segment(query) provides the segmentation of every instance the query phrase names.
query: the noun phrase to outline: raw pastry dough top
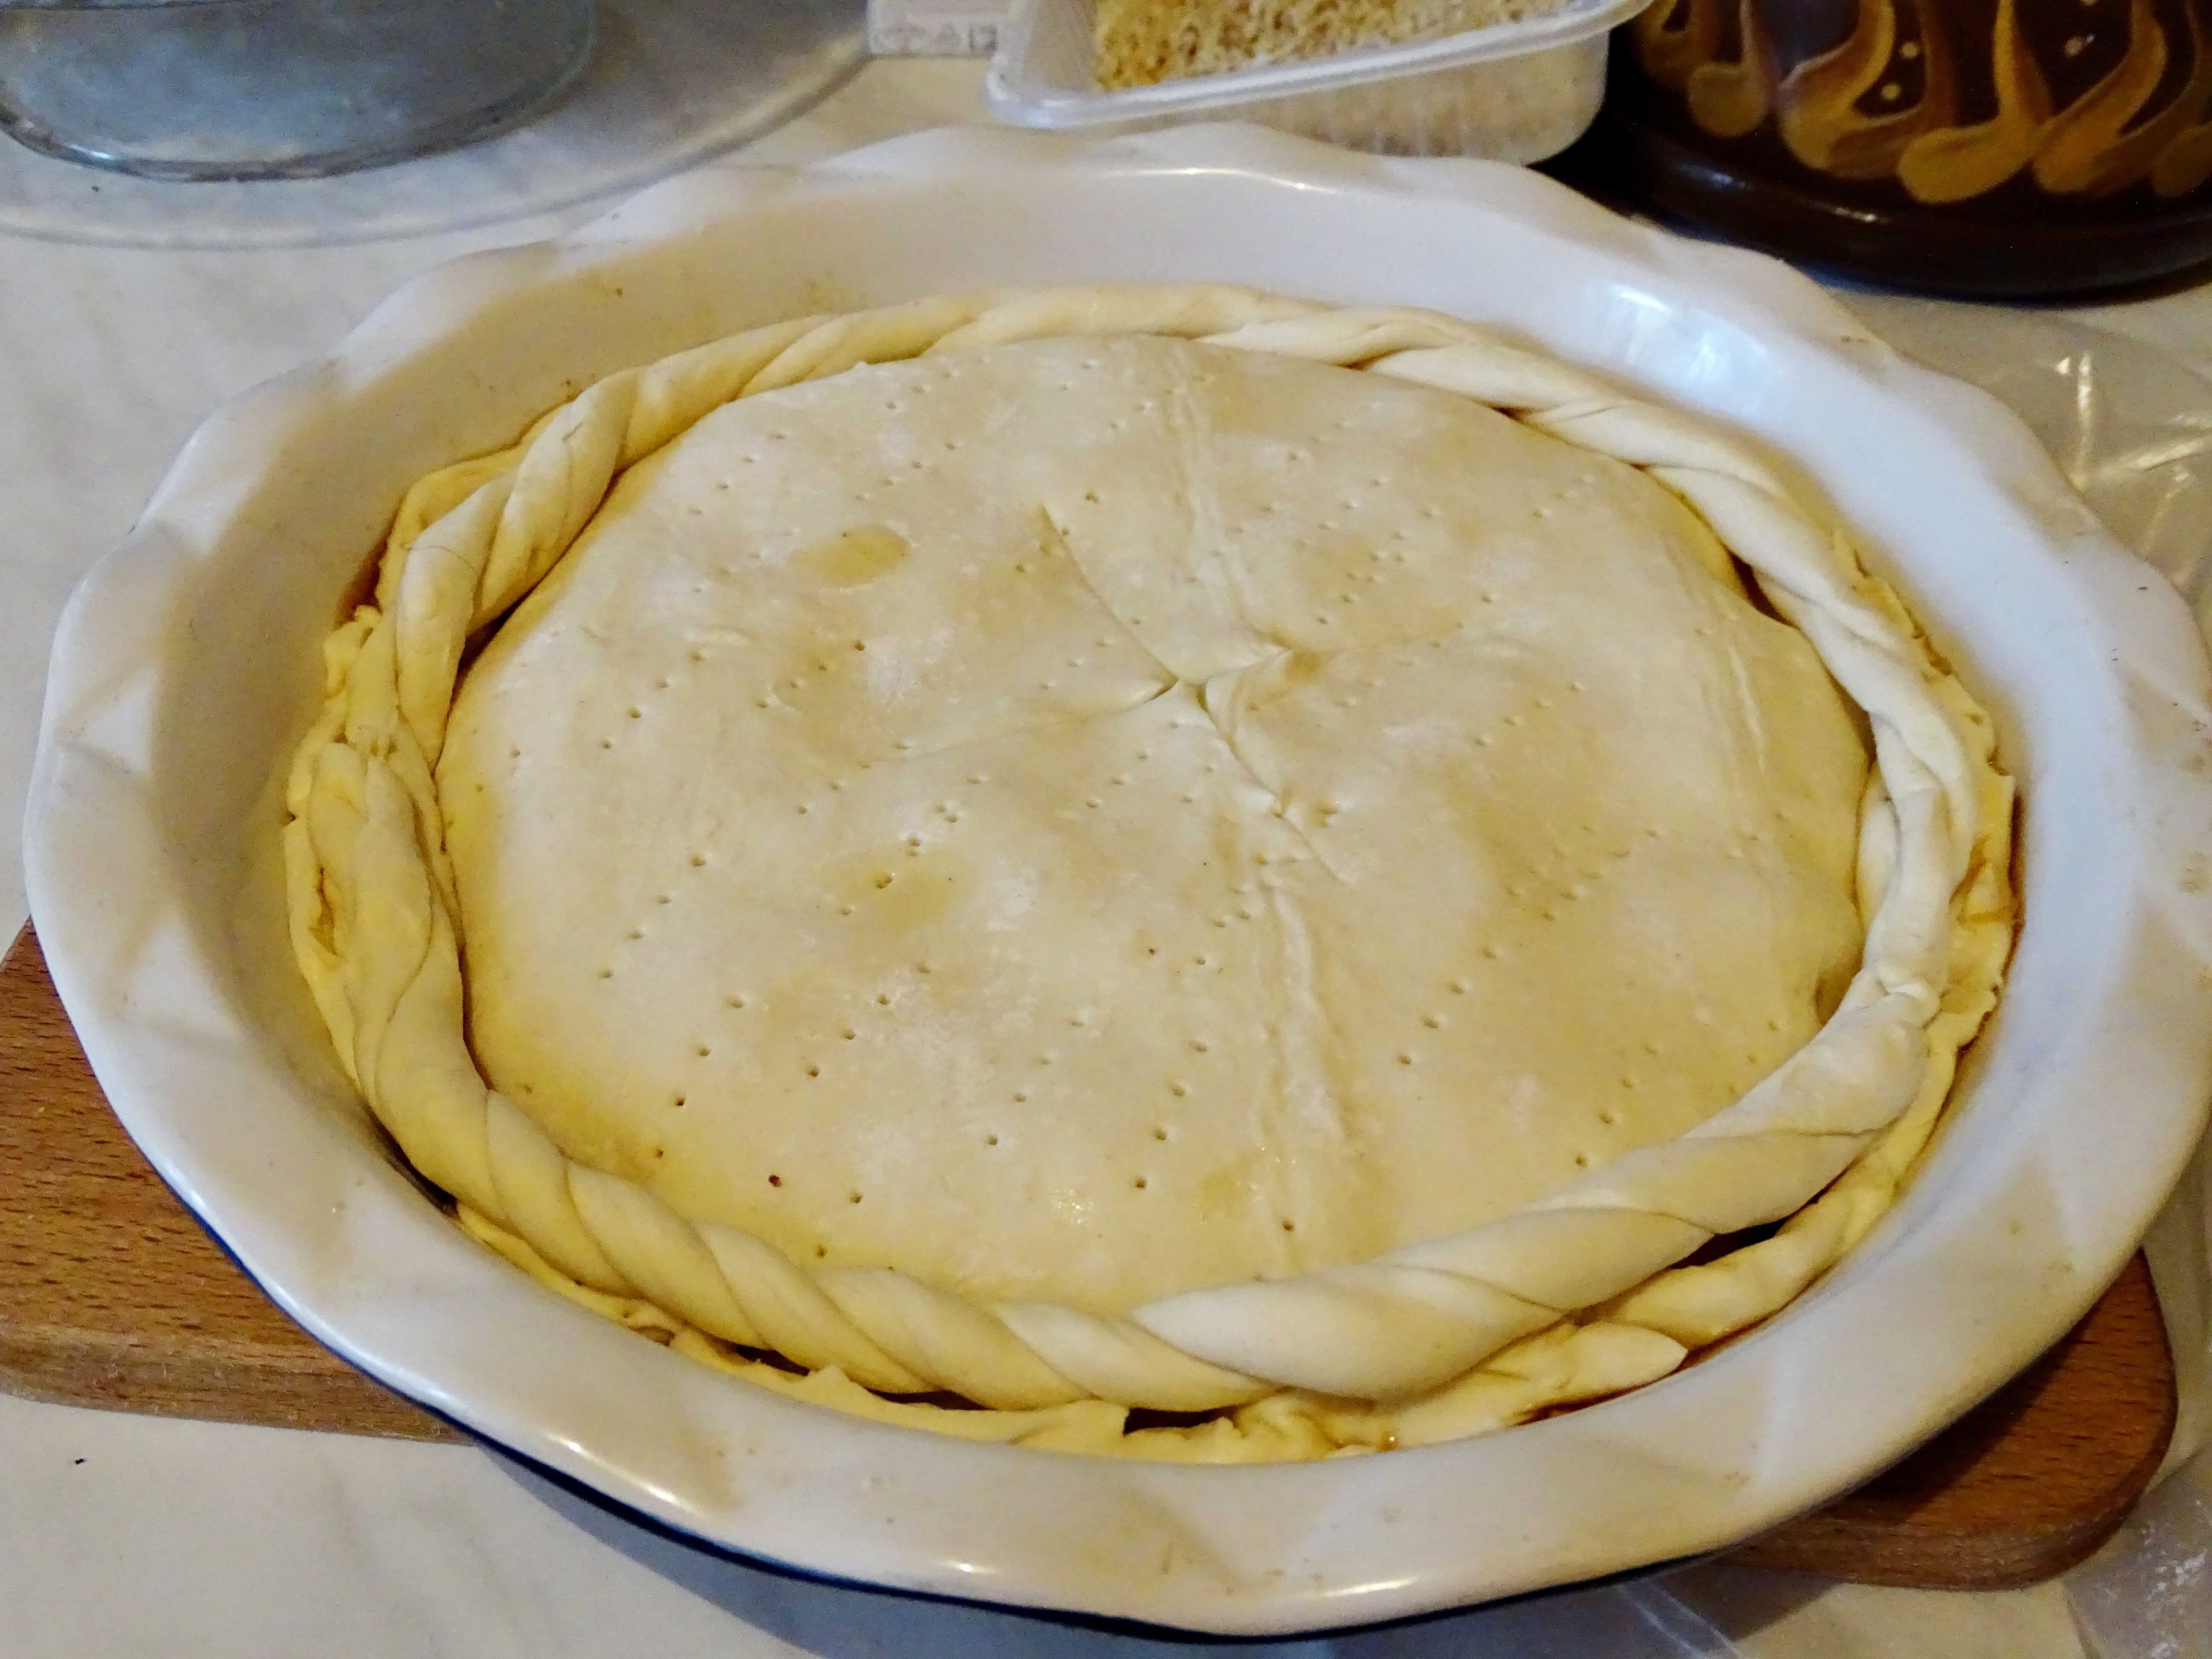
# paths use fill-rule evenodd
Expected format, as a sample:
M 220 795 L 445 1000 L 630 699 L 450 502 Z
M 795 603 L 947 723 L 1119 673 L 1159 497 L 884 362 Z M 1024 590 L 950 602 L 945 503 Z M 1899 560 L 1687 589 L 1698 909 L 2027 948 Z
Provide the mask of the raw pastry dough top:
M 1181 1291 L 1357 1261 L 1496 1218 L 1632 1148 L 1668 1141 L 1730 1103 L 1814 1035 L 1858 963 L 1852 870 L 1867 754 L 1851 713 L 1804 637 L 1753 606 L 1711 533 L 1654 482 L 1450 393 L 1289 358 L 1141 337 L 1045 341 L 862 368 L 726 405 L 623 476 L 592 525 L 468 671 L 438 771 L 463 924 L 471 1043 L 488 1078 L 581 1162 L 641 1181 L 684 1215 L 738 1225 L 805 1263 L 894 1266 L 975 1299 L 1048 1300 L 1109 1313 Z

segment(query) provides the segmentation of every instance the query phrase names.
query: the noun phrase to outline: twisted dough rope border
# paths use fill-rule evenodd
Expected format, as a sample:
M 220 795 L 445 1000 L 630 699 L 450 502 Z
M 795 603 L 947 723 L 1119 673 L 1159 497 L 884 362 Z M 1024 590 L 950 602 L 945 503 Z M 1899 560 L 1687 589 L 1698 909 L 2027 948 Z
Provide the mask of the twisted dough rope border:
M 1872 1225 L 1936 1122 L 1961 1047 L 1991 1006 L 2010 939 L 2009 782 L 1992 767 L 1990 724 L 1839 534 L 1820 527 L 1750 449 L 1693 417 L 1626 397 L 1596 379 L 1449 317 L 1401 309 L 1341 310 L 1243 289 L 1212 286 L 1002 290 L 768 325 L 605 378 L 542 418 L 514 449 L 430 474 L 407 494 L 387 541 L 373 599 L 326 643 L 326 702 L 289 775 L 285 851 L 294 949 L 349 1075 L 417 1170 L 456 1198 L 471 1230 L 547 1279 L 704 1358 L 725 1357 L 706 1339 L 776 1354 L 860 1395 L 956 1394 L 986 1408 L 958 1431 L 1017 1438 L 1055 1408 L 1105 1401 L 1117 1436 L 1122 1407 L 1237 1414 L 1255 1433 L 1289 1401 L 1328 1445 L 1402 1443 L 1483 1424 L 1644 1382 L 1783 1306 Z M 726 402 L 874 363 L 1051 337 L 1152 334 L 1362 369 L 1467 396 L 1567 442 L 1638 467 L 1692 507 L 1870 720 L 1877 762 L 1863 809 L 1858 881 L 1867 933 L 1862 965 L 1833 1018 L 1791 1060 L 1733 1104 L 1673 1142 L 1631 1153 L 1502 1219 L 1357 1265 L 1176 1295 L 1110 1318 L 1048 1304 L 982 1306 L 889 1267 L 805 1268 L 739 1229 L 683 1218 L 641 1186 L 568 1160 L 540 1127 L 482 1079 L 465 1045 L 457 906 L 434 779 L 465 647 L 547 575 L 595 514 L 615 477 Z M 1673 1267 L 1714 1238 L 1790 1218 L 1774 1237 L 1702 1266 Z

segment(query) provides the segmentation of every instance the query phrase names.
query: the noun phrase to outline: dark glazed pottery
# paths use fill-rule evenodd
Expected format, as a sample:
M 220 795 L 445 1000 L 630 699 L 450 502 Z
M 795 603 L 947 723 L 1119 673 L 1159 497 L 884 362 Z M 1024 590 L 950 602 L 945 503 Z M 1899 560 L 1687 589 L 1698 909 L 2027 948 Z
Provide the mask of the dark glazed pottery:
M 1944 292 L 2018 296 L 2068 293 L 2157 278 L 2212 259 L 2212 0 L 1658 0 L 1614 36 L 1607 109 L 1569 171 L 1664 215 L 1693 221 L 1790 257 L 1900 285 Z

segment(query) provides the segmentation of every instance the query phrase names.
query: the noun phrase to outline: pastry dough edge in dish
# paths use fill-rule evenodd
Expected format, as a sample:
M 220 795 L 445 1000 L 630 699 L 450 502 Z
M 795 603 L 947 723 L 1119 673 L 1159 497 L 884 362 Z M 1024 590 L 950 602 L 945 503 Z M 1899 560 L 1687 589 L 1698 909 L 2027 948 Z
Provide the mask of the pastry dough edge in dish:
M 1594 377 L 1433 313 L 1342 310 L 1229 288 L 1105 288 L 985 293 L 772 325 L 609 377 L 542 419 L 514 449 L 431 475 L 402 504 L 369 605 L 329 641 L 329 702 L 295 763 L 285 839 L 294 946 L 344 1065 L 410 1162 L 456 1199 L 469 1230 L 557 1288 L 767 1384 L 827 1404 L 981 1438 L 1159 1457 L 1269 1460 L 1452 1438 L 1643 1383 L 1787 1304 L 1880 1217 L 1942 1109 L 1956 1055 L 1990 1008 L 2010 940 L 2009 783 L 1991 765 L 1990 725 L 1837 534 L 1819 528 L 1748 449 L 1699 421 L 1627 398 Z M 1056 335 L 1150 332 L 1354 367 L 1468 395 L 1565 441 L 1642 467 L 1713 528 L 1873 722 L 1878 768 L 1862 828 L 1864 963 L 1831 1024 L 1764 1084 L 1680 1139 L 1626 1156 L 1516 1214 L 1364 1264 L 1169 1297 L 1116 1320 L 1048 1305 L 983 1308 L 888 1268 L 803 1269 L 749 1234 L 681 1218 L 636 1185 L 567 1161 L 538 1125 L 483 1083 L 464 1042 L 457 912 L 432 778 L 466 641 L 542 580 L 592 516 L 613 477 L 726 401 L 872 362 Z M 1773 1237 L 1702 1266 L 1673 1267 L 1715 1237 L 1782 1221 Z M 1124 1430 L 1129 1407 L 1230 1413 L 1193 1425 Z M 880 1397 L 943 1390 L 989 1409 L 956 1411 Z M 775 1351 L 813 1373 L 802 1380 L 727 1348 Z

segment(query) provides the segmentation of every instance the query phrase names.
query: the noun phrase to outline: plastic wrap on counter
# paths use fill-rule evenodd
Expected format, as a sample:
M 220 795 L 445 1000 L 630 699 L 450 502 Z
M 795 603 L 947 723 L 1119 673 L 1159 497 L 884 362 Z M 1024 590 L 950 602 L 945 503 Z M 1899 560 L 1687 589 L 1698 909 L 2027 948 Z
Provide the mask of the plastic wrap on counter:
M 2212 635 L 2212 382 L 2151 346 L 2059 315 L 1848 293 L 1836 296 L 1906 355 L 1990 392 L 2017 413 L 2054 458 L 2070 483 L 2121 543 L 2162 570 L 2191 601 L 2201 628 Z

